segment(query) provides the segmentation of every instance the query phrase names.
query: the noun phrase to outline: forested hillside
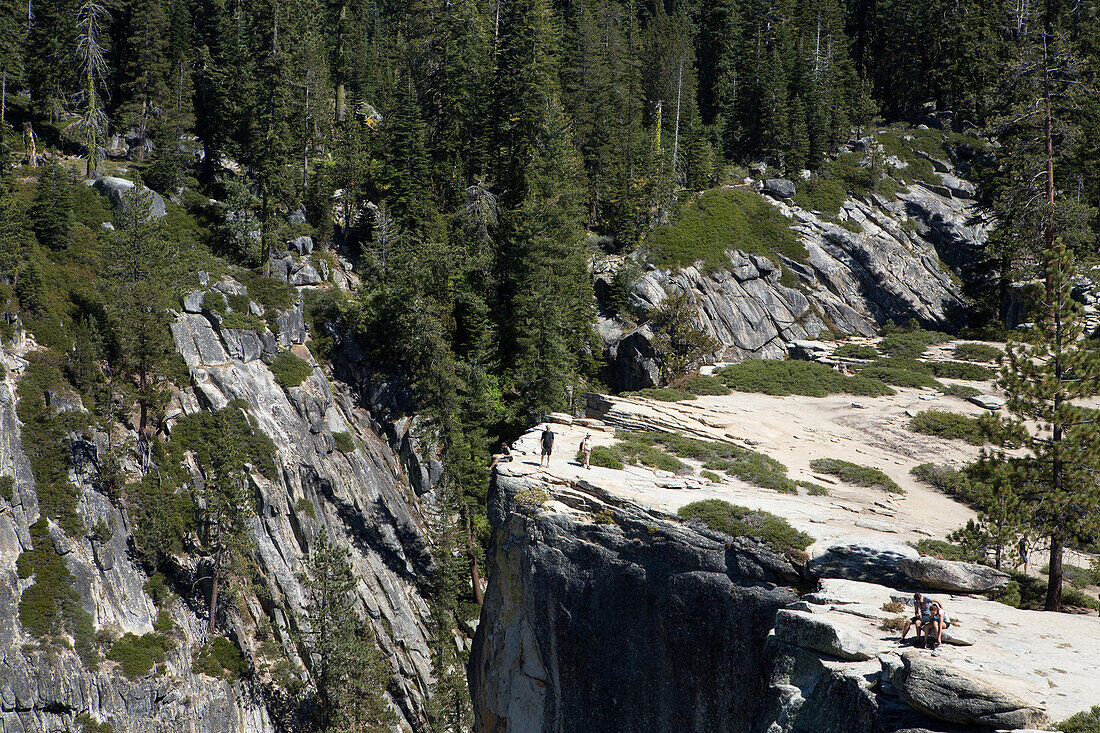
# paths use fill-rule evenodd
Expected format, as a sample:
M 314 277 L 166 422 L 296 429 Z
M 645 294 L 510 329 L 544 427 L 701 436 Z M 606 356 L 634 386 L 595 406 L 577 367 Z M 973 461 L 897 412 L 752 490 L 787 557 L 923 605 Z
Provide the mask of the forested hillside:
M 218 617 L 218 583 L 248 576 L 242 476 L 277 474 L 263 431 L 234 408 L 168 425 L 173 397 L 206 357 L 182 361 L 170 327 L 186 311 L 215 323 L 227 352 L 246 348 L 237 332 L 270 336 L 257 348 L 282 388 L 298 387 L 313 372 L 306 357 L 337 371 L 348 363 L 382 394 L 386 420 L 416 419 L 438 465 L 439 520 L 423 533 L 434 538 L 434 562 L 419 558 L 442 701 L 431 723 L 460 728 L 466 711 L 450 630 L 477 613 L 489 529 L 485 514 L 491 447 L 516 437 L 549 411 L 578 409 L 582 390 L 598 388 L 604 356 L 590 264 L 608 255 L 633 255 L 640 267 L 684 268 L 699 260 L 699 237 L 680 235 L 711 200 L 747 243 L 789 254 L 797 246 L 787 224 L 745 184 L 750 178 L 797 180 L 801 207 L 831 215 L 850 194 L 897 194 L 949 146 L 964 149 L 981 220 L 993 228 L 972 302 L 996 318 L 1012 284 L 1050 271 L 1050 263 L 1095 258 L 1100 176 L 1100 3 L 909 0 L 591 0 L 0 0 L 0 333 L 7 344 L 24 326 L 40 348 L 20 379 L 19 413 L 43 516 L 71 535 L 83 532 L 69 463 L 49 448 L 82 431 L 107 435 L 98 482 L 135 525 L 133 554 L 156 578 L 182 554 L 211 563 L 210 638 L 230 633 Z M 62 597 L 39 599 L 56 618 L 41 633 L 92 634 Z M 335 588 L 349 584 L 346 558 L 329 556 L 325 571 Z M 86 411 L 61 409 L 45 397 L 57 390 L 80 395 Z M 62 573 L 55 554 L 45 553 L 19 573 Z M 311 337 L 283 338 L 297 312 Z M 325 425 L 335 451 L 351 435 Z M 375 642 L 345 614 L 359 643 Z M 209 484 L 192 487 L 186 460 Z M 725 261 L 726 241 L 710 247 Z

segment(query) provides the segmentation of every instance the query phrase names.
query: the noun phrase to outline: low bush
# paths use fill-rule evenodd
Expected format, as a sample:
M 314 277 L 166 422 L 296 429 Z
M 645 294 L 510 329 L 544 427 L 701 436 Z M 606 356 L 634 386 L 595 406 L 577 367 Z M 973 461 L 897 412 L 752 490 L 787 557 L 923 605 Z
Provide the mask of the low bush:
M 847 358 L 860 359 L 875 359 L 879 357 L 879 352 L 873 345 L 867 344 L 842 344 L 835 352 L 836 356 Z
M 160 633 L 152 632 L 139 636 L 128 633 L 116 641 L 112 645 L 107 655 L 108 659 L 118 662 L 122 672 L 128 679 L 133 680 L 150 672 L 154 666 L 165 661 L 167 652 L 175 645 L 169 637 Z
M 304 514 L 311 519 L 316 519 L 316 509 L 314 503 L 306 497 L 300 497 L 295 505 L 296 512 L 297 511 Z
M 1064 733 L 1100 733 L 1100 704 L 1088 710 L 1079 712 L 1067 719 L 1056 724 L 1055 729 Z
M 929 463 L 924 463 L 914 467 L 909 471 L 912 475 L 948 495 L 957 498 L 965 503 L 971 501 L 973 494 L 973 488 L 970 480 L 965 472 L 946 466 Z
M 997 362 L 1004 354 L 1003 350 L 995 346 L 988 344 L 967 342 L 956 344 L 953 350 L 954 359 L 971 362 Z
M 942 387 L 942 394 L 964 398 L 964 399 L 981 395 L 982 391 L 968 385 L 947 384 Z
M 835 476 L 847 483 L 854 485 L 880 489 L 894 493 L 903 493 L 901 487 L 882 471 L 876 468 L 865 466 L 834 458 L 818 458 L 810 461 L 810 468 L 817 472 Z
M 986 441 L 979 419 L 940 410 L 922 410 L 910 420 L 910 430 L 924 434 L 949 439 L 963 440 L 974 445 L 983 445 Z
M 965 562 L 977 562 L 980 558 L 963 546 L 943 540 L 924 538 L 915 543 L 915 547 L 921 554 L 946 560 Z
M 935 361 L 932 365 L 934 375 L 941 378 L 958 379 L 976 381 L 987 381 L 992 379 L 996 376 L 996 372 L 988 367 L 968 362 L 958 361 Z
M 628 393 L 628 396 L 642 397 L 667 402 L 675 402 L 695 399 L 696 395 L 690 392 L 679 389 L 664 387 L 655 387 L 651 388 L 646 388 Z
M 905 606 L 901 602 L 895 601 L 890 601 L 882 604 L 882 610 L 889 613 L 900 613 L 905 610 Z
M 749 537 L 763 542 L 777 552 L 789 554 L 795 551 L 805 550 L 814 541 L 812 537 L 795 529 L 784 519 L 768 512 L 749 509 L 716 499 L 710 499 L 684 505 L 677 513 L 684 520 L 693 519 L 698 520 L 711 529 L 736 537 Z
M 802 480 L 796 482 L 798 486 L 805 488 L 810 496 L 826 496 L 830 494 L 827 488 L 819 484 L 813 482 Z
M 731 390 L 716 377 L 708 375 L 694 375 L 683 380 L 675 386 L 678 388 L 695 395 L 716 396 L 721 396 L 730 394 Z
M 299 387 L 313 372 L 313 368 L 304 360 L 290 352 L 280 352 L 273 360 L 270 369 L 277 383 L 284 388 Z
M 916 329 L 893 333 L 884 337 L 878 344 L 878 350 L 889 355 L 899 357 L 916 358 L 926 351 L 929 346 L 950 340 L 950 335 L 941 332 Z
M 700 471 L 700 476 L 704 478 L 713 483 L 721 483 L 722 479 L 718 474 L 712 471 L 704 469 Z
M 350 433 L 346 431 L 333 432 L 335 447 L 340 453 L 350 453 L 356 450 L 356 444 Z
M 199 673 L 232 681 L 239 679 L 244 676 L 248 668 L 246 660 L 234 644 L 224 637 L 219 636 L 213 639 L 194 654 L 192 668 L 195 673 Z
M 655 445 L 661 445 L 669 452 L 680 457 L 700 461 L 708 471 L 722 471 L 757 486 L 787 493 L 797 493 L 796 483 L 786 476 L 788 468 L 780 462 L 764 454 L 727 443 L 705 441 L 686 437 L 679 434 L 651 431 L 638 433 L 622 432 L 616 434 L 623 441 L 615 445 L 619 454 L 627 456 L 645 456 L 646 452 L 656 450 Z
M 869 397 L 896 394 L 881 381 L 861 376 L 845 375 L 823 364 L 806 361 L 792 361 L 753 360 L 723 368 L 716 374 L 729 388 L 745 392 L 758 392 L 771 395 L 781 396 L 793 394 L 820 397 L 836 393 L 843 393 Z
M 596 445 L 592 448 L 590 456 L 590 465 L 619 470 L 624 469 L 624 462 L 617 452 L 612 447 Z M 583 462 L 583 455 L 579 451 L 577 458 L 578 462 Z
M 723 189 L 709 190 L 685 203 L 676 214 L 672 225 L 657 227 L 641 245 L 648 255 L 648 261 L 661 268 L 686 267 L 702 260 L 705 269 L 711 270 L 729 267 L 728 250 L 735 249 L 768 257 L 779 265 L 779 254 L 798 261 L 806 258 L 805 248 L 784 217 L 757 192 L 746 189 Z
M 80 733 L 114 733 L 113 725 L 109 722 L 97 722 L 87 713 L 82 713 L 76 717 L 75 721 L 80 727 Z
M 6 501 L 10 503 L 14 501 L 14 488 L 15 482 L 13 476 L 2 475 L 4 476 L 0 476 L 0 496 Z

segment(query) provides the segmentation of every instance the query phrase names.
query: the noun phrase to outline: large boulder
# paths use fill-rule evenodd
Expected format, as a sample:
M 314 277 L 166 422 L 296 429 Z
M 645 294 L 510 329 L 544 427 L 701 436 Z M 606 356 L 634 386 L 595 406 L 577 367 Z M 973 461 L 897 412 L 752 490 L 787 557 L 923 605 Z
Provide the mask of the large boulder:
M 807 568 L 811 575 L 820 578 L 835 578 L 868 582 L 895 587 L 908 585 L 908 577 L 899 570 L 899 562 L 905 559 L 916 559 L 920 554 L 907 544 L 874 539 L 854 538 L 839 541 L 828 547 L 809 562 Z
M 90 183 L 95 189 L 108 198 L 114 208 L 118 210 L 122 208 L 125 194 L 136 186 L 134 182 L 121 178 L 104 176 L 96 179 Z M 162 196 L 156 192 L 152 192 L 151 214 L 153 218 L 160 218 L 165 216 L 167 212 L 165 202 Z
M 902 655 L 902 668 L 893 671 L 891 683 L 901 692 L 903 698 L 914 708 L 932 717 L 946 722 L 997 729 L 1042 728 L 1050 723 L 1045 711 L 1035 702 L 998 688 L 993 683 L 922 654 L 908 652 Z
M 949 592 L 972 593 L 998 592 L 1006 588 L 1010 580 L 1010 575 L 985 565 L 952 561 L 929 557 L 899 559 L 898 567 L 913 583 L 922 587 Z
M 320 275 L 312 265 L 308 264 L 304 264 L 291 274 L 288 280 L 290 284 L 298 286 L 311 285 L 316 285 L 322 282 Z
M 841 659 L 852 661 L 864 661 L 874 658 L 879 651 L 878 646 L 870 637 L 854 629 L 846 628 L 827 618 L 802 611 L 784 609 L 777 612 L 775 620 L 775 636 L 779 640 L 792 645 L 808 649 Z
M 794 183 L 785 179 L 768 179 L 763 182 L 763 191 L 768 194 L 781 198 L 788 199 L 793 197 L 796 191 Z
M 313 251 L 314 243 L 311 236 L 303 235 L 287 241 L 287 247 L 296 251 L 300 255 L 308 255 Z

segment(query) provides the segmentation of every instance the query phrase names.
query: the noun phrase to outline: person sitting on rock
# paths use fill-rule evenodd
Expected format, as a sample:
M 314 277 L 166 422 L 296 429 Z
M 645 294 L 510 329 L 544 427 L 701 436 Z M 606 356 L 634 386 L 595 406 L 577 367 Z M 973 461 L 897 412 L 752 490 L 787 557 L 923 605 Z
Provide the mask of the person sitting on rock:
M 930 620 L 922 625 L 922 629 L 928 647 L 933 649 L 942 643 L 942 632 L 951 625 L 951 623 L 946 613 L 938 602 L 932 602 L 929 608 L 929 616 Z
M 488 469 L 491 471 L 500 463 L 512 461 L 511 450 L 506 442 L 501 442 L 498 453 L 494 455 L 491 463 Z
M 918 644 L 920 644 L 921 634 L 922 628 L 931 621 L 930 609 L 934 600 L 917 591 L 913 597 L 914 615 L 906 621 L 903 627 L 900 641 L 904 641 L 909 630 L 912 626 L 916 628 L 916 636 Z

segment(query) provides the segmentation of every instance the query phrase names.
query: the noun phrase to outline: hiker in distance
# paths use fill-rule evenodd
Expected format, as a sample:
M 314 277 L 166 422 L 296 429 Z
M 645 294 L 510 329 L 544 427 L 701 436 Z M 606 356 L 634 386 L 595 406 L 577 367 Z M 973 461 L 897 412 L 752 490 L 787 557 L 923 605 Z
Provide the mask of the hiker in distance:
M 554 439 L 555 435 L 547 423 L 541 435 L 541 448 L 540 469 L 545 463 L 545 467 L 549 468 Z
M 582 454 L 583 464 L 584 468 L 590 469 L 590 458 L 592 449 L 591 434 L 587 433 L 582 441 L 580 445 L 580 450 Z

